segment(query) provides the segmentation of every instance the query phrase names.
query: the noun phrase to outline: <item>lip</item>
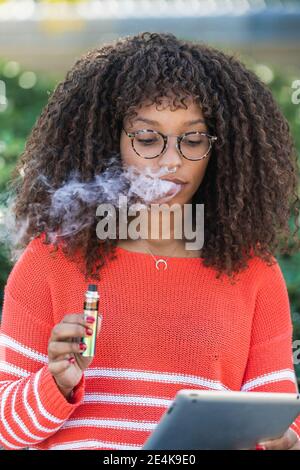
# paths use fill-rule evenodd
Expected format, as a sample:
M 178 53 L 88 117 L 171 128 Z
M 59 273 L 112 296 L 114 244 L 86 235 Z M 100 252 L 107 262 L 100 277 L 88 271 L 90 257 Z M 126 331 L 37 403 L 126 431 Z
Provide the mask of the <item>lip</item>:
M 173 182 L 179 184 L 186 184 L 186 182 L 179 178 L 174 178 L 168 177 L 170 178 L 160 178 L 161 180 Z
M 171 181 L 181 186 L 179 190 L 174 192 L 174 189 L 170 189 L 165 195 L 160 198 L 159 198 L 156 200 L 152 201 L 152 203 L 166 202 L 172 199 L 175 195 L 179 194 L 186 183 L 184 183 L 180 180 L 176 179 L 169 180 L 168 178 L 168 181 Z

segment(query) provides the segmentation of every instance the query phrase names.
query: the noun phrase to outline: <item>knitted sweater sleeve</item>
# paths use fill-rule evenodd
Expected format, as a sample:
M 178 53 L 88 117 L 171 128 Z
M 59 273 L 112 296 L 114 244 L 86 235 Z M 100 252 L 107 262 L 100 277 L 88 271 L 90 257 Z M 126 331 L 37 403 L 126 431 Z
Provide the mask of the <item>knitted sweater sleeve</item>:
M 275 264 L 271 266 L 264 265 L 260 276 L 255 308 L 255 312 L 252 325 L 251 340 L 247 364 L 244 375 L 241 389 L 242 391 L 298 393 L 298 389 L 293 360 L 292 342 L 293 328 L 291 317 L 289 299 L 286 284 L 281 270 L 277 260 L 273 257 Z M 290 427 L 300 440 L 300 414 Z
M 69 402 L 62 394 L 48 368 L 48 343 L 53 325 L 53 318 L 50 289 L 47 279 L 47 271 L 49 252 L 39 239 L 34 239 L 28 245 L 23 253 L 14 266 L 5 285 L 0 335 L 0 445 L 6 449 L 21 449 L 41 442 L 56 433 L 82 401 L 84 392 L 85 379 L 83 375 L 79 384 L 75 387 L 73 397 Z

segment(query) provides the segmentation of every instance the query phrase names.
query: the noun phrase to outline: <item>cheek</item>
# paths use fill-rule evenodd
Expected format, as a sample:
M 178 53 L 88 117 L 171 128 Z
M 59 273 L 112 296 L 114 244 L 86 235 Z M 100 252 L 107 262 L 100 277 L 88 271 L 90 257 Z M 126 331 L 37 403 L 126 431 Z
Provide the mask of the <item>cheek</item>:
M 127 139 L 121 137 L 120 142 L 120 150 L 121 158 L 123 162 L 129 164 L 131 161 L 133 157 L 133 150 L 131 146 L 131 142 Z
M 131 142 L 129 139 L 121 138 L 120 143 L 120 150 L 122 161 L 128 165 L 138 165 L 139 161 L 143 161 L 142 160 L 134 151 L 132 147 Z
M 195 190 L 198 188 L 202 181 L 206 172 L 207 164 L 208 166 L 208 160 L 210 159 L 205 159 L 201 162 L 200 162 L 190 169 L 190 176 L 191 174 L 190 180 L 192 183 L 191 187 L 192 186 Z

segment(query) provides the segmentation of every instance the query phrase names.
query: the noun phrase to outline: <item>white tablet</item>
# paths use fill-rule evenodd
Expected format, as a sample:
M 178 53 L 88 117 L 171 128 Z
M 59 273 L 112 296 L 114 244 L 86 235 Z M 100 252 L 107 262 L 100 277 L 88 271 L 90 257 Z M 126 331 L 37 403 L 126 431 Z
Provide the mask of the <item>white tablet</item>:
M 296 393 L 277 393 L 255 392 L 192 390 L 188 389 L 177 392 L 174 400 L 162 417 L 143 446 L 141 450 L 192 450 L 225 449 L 252 449 L 260 441 L 277 438 L 283 435 L 290 425 L 300 413 L 300 395 Z

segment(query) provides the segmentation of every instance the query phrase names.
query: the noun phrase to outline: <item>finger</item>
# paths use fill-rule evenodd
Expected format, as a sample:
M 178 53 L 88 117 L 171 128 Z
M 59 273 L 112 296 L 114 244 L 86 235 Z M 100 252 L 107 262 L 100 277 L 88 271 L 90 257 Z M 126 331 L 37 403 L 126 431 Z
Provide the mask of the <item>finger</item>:
M 84 315 L 83 313 L 80 313 L 76 314 L 68 314 L 64 316 L 61 322 L 66 323 L 77 323 L 82 324 L 84 321 Z
M 297 441 L 296 444 L 295 444 L 288 450 L 300 450 L 300 441 Z
M 290 429 L 288 429 L 280 438 L 272 440 L 257 443 L 259 444 L 257 445 L 264 446 L 266 450 L 287 450 L 291 448 L 296 442 L 297 438 L 296 433 L 295 433 Z
M 72 338 L 79 337 L 88 336 L 87 332 L 87 328 L 83 326 L 78 324 L 68 323 L 60 323 L 56 325 L 55 325 L 51 333 L 50 341 L 64 341 L 68 339 L 71 340 Z
M 87 314 L 67 314 L 69 315 L 65 315 L 65 316 L 61 322 L 61 323 L 65 323 L 78 324 L 83 326 L 87 326 L 94 323 L 95 320 L 93 316 L 92 315 L 90 316 Z
M 89 328 L 94 331 L 94 325 L 96 320 L 93 314 L 83 313 L 85 314 L 72 314 L 66 315 L 61 323 L 70 323 L 79 324 L 84 327 Z M 80 338 L 72 338 L 71 341 L 80 342 Z M 97 335 L 98 333 L 100 331 L 97 331 Z M 100 313 L 101 317 L 103 316 Z
M 100 332 L 102 326 L 103 316 L 102 314 L 98 314 L 97 319 L 97 328 L 96 335 L 98 336 Z M 94 332 L 94 325 L 90 325 L 89 328 L 91 328 Z
M 70 363 L 68 359 L 63 359 L 63 360 L 51 362 L 48 364 L 48 368 L 50 372 L 53 376 L 57 377 L 61 374 L 65 372 L 72 364 Z
M 85 345 L 81 346 L 82 343 L 72 342 L 53 341 L 48 344 L 48 357 L 50 361 L 57 360 L 62 356 L 67 356 L 65 355 L 73 353 L 75 354 L 79 354 L 86 349 Z
M 102 314 L 98 314 L 96 318 L 96 319 L 94 319 L 94 317 L 89 317 L 92 318 L 93 318 L 94 321 L 89 324 L 88 324 L 87 328 L 91 330 L 94 334 L 95 328 L 96 325 L 97 325 L 96 337 L 97 336 L 98 336 L 100 332 L 102 325 L 103 316 Z M 78 341 L 77 339 L 73 339 L 73 341 Z M 96 320 L 97 320 L 96 323 L 95 325 L 95 321 Z
M 288 450 L 300 450 L 300 440 L 296 432 L 291 428 L 290 427 L 290 431 L 292 431 L 292 433 L 293 433 L 295 437 L 295 441 L 291 448 Z
M 250 450 L 265 450 L 265 448 L 263 446 L 257 445 L 254 447 L 250 448 Z

